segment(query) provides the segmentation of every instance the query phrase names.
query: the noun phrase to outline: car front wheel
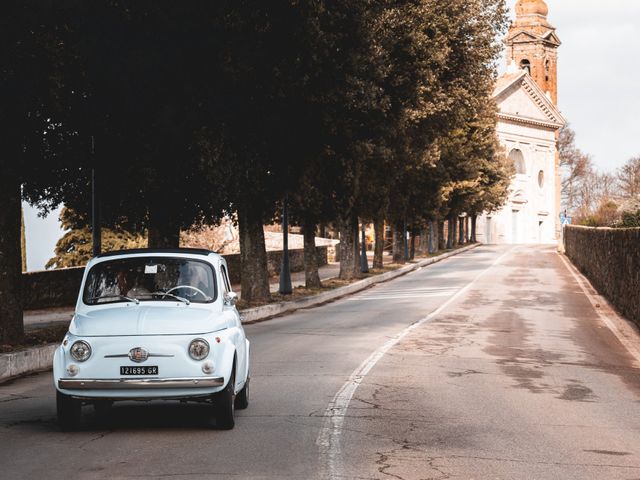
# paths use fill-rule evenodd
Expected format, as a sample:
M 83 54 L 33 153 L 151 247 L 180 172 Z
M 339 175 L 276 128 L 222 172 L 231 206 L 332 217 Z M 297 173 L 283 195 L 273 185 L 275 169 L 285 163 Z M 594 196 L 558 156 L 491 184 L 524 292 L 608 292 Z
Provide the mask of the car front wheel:
M 79 427 L 81 415 L 81 401 L 58 391 L 56 391 L 56 396 L 57 414 L 58 422 L 62 431 L 73 431 Z
M 222 391 L 214 394 L 213 398 L 216 420 L 216 425 L 218 429 L 229 430 L 234 428 L 235 423 L 234 419 L 235 401 L 234 384 L 235 386 L 235 368 L 226 386 Z
M 244 386 L 240 392 L 236 395 L 235 402 L 235 408 L 239 410 L 246 409 L 249 404 L 249 377 L 247 379 Z

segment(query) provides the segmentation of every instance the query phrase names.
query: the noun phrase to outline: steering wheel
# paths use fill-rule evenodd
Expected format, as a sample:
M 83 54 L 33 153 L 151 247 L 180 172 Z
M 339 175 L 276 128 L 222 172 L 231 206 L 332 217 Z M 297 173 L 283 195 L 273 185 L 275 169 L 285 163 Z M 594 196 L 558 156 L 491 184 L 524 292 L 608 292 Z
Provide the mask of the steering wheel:
M 195 291 L 196 293 L 189 295 L 192 298 L 198 294 L 202 295 L 203 298 L 208 298 L 208 296 L 201 290 L 196 287 L 189 285 L 179 285 L 174 287 L 173 287 L 165 292 L 165 297 L 167 293 L 168 294 L 169 294 L 175 290 L 182 289 L 190 289 Z

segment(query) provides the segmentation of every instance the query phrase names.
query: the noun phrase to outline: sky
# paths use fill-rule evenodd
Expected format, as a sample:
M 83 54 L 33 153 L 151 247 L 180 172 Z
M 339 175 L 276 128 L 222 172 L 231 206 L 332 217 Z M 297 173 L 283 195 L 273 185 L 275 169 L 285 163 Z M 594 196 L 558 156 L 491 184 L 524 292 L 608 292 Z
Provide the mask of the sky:
M 594 163 L 601 171 L 614 171 L 632 157 L 640 155 L 640 46 L 640 0 L 546 0 L 549 7 L 548 21 L 557 28 L 557 33 L 563 43 L 559 51 L 558 75 L 559 79 L 559 108 L 576 133 L 576 144 L 581 150 L 592 155 Z M 53 256 L 55 244 L 62 234 L 58 221 L 59 209 L 44 219 L 38 217 L 35 210 L 25 204 L 25 222 L 27 246 L 27 266 L 29 271 L 41 270 L 49 258 Z M 507 0 L 508 5 L 512 10 L 517 0 Z

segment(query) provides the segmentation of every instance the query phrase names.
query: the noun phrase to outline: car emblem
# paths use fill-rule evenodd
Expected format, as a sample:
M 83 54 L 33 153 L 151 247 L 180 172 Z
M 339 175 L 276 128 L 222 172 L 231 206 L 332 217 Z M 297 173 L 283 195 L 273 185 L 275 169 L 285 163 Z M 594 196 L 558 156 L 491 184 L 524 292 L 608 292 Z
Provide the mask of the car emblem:
M 139 347 L 137 347 L 130 350 L 128 355 L 130 359 L 131 360 L 135 362 L 140 363 L 146 361 L 149 355 L 148 351 L 146 349 Z

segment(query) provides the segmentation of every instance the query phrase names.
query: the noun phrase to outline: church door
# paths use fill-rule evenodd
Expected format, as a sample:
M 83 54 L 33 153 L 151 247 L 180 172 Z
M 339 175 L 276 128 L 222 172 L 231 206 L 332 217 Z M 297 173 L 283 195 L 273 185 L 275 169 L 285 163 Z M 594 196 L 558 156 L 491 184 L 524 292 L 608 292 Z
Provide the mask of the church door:
M 516 244 L 520 242 L 519 233 L 519 211 L 517 210 L 512 210 L 512 244 Z

